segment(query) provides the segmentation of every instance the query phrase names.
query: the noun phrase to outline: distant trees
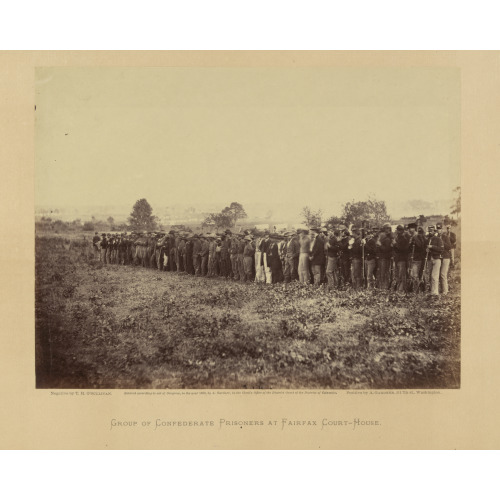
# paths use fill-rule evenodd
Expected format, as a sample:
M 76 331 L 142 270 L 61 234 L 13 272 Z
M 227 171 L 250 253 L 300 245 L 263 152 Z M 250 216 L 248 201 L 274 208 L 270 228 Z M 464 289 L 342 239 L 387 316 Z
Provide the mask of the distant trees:
M 314 211 L 309 206 L 305 206 L 302 210 L 301 215 L 303 224 L 310 228 L 312 227 L 321 226 L 322 218 L 322 210 L 318 210 Z
M 220 213 L 231 218 L 233 227 L 237 221 L 242 219 L 247 218 L 246 212 L 241 204 L 236 202 L 232 202 L 229 207 L 225 207 Z
M 234 226 L 234 219 L 230 214 L 221 212 L 219 213 L 210 213 L 205 219 L 202 223 L 202 227 L 210 226 L 214 226 L 218 229 L 223 228 L 229 228 Z
M 373 226 L 380 226 L 390 221 L 390 217 L 387 213 L 386 205 L 384 201 L 377 200 L 373 198 L 369 198 L 367 201 L 353 202 L 355 201 L 345 203 L 341 217 L 347 226 L 351 224 L 357 225 L 361 225 L 363 221 L 368 221 Z
M 152 213 L 152 208 L 145 198 L 140 199 L 134 204 L 133 209 L 128 220 L 131 229 L 135 231 L 151 231 L 156 229 L 158 219 Z
M 336 227 L 340 225 L 344 224 L 344 222 L 340 217 L 334 216 L 330 216 L 325 222 L 325 224 L 329 227 Z
M 334 227 L 341 225 L 349 226 L 351 224 L 360 226 L 364 221 L 368 222 L 371 227 L 380 226 L 390 221 L 390 217 L 387 211 L 385 202 L 371 197 L 365 201 L 352 201 L 345 203 L 340 216 L 332 215 L 324 221 L 326 225 Z M 303 219 L 303 223 L 309 227 L 320 226 L 323 219 L 323 214 L 321 210 L 313 210 L 306 205 L 302 210 L 301 215 Z
M 242 219 L 247 218 L 246 212 L 241 204 L 236 202 L 232 202 L 230 206 L 224 208 L 221 212 L 217 213 L 210 213 L 205 219 L 202 223 L 202 227 L 210 226 L 214 226 L 218 229 L 223 228 L 229 228 L 234 227 L 237 221 Z

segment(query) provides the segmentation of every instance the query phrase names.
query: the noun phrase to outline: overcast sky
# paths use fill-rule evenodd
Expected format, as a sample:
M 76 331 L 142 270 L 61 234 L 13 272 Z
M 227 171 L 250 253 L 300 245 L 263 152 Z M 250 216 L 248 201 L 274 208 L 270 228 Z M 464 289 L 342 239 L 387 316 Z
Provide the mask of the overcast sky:
M 371 193 L 391 206 L 409 199 L 435 200 L 452 198 L 452 188 L 460 184 L 459 156 L 460 112 L 460 73 L 455 69 L 342 68 L 38 68 L 36 74 L 36 158 L 36 205 L 67 206 L 96 205 L 131 205 L 143 196 L 154 206 L 181 203 L 220 203 L 220 209 L 232 202 L 273 204 L 283 202 L 299 207 L 307 205 L 330 212 L 349 200 L 364 200 Z

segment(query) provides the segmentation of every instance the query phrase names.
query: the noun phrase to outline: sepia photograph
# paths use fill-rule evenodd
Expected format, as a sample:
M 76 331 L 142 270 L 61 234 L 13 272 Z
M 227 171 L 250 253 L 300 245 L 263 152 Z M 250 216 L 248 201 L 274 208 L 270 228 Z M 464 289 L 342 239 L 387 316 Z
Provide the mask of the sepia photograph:
M 37 389 L 275 389 L 328 390 L 461 389 L 461 75 L 456 67 L 392 66 L 282 67 L 112 67 L 96 66 L 35 67 L 34 103 L 35 137 L 35 367 Z

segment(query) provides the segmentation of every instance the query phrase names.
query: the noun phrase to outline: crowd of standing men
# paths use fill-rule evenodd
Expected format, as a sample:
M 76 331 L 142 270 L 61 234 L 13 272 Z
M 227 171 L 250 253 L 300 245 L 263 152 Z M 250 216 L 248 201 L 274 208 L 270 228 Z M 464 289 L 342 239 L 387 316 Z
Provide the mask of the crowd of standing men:
M 228 229 L 221 233 L 198 234 L 184 231 L 110 234 L 94 234 L 93 247 L 95 257 L 105 264 L 138 265 L 157 269 L 161 271 L 182 272 L 198 276 L 219 277 L 247 282 L 275 283 L 297 280 L 319 286 L 324 283 L 331 289 L 340 287 L 392 289 L 401 292 L 419 292 L 429 288 L 431 295 L 448 294 L 448 270 L 454 266 L 454 253 L 456 246 L 456 236 L 448 225 L 444 231 L 441 224 L 427 227 L 427 233 L 415 223 L 404 227 L 399 225 L 394 233 L 389 223 L 380 228 L 367 228 L 361 227 L 341 228 L 317 227 L 279 233 L 254 229 L 234 233 Z

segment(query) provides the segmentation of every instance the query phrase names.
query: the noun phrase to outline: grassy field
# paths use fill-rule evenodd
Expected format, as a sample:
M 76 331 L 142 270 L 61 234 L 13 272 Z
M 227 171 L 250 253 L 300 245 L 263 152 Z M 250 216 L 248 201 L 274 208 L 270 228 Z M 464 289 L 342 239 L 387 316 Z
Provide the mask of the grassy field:
M 36 375 L 38 388 L 236 388 L 260 389 L 293 388 L 316 389 L 459 388 L 460 381 L 460 271 L 454 270 L 450 278 L 451 294 L 432 301 L 428 295 L 406 296 L 392 292 L 351 290 L 330 292 L 297 283 L 270 285 L 245 284 L 129 266 L 103 265 L 89 257 L 89 244 L 74 238 L 69 249 L 60 237 L 36 237 Z

